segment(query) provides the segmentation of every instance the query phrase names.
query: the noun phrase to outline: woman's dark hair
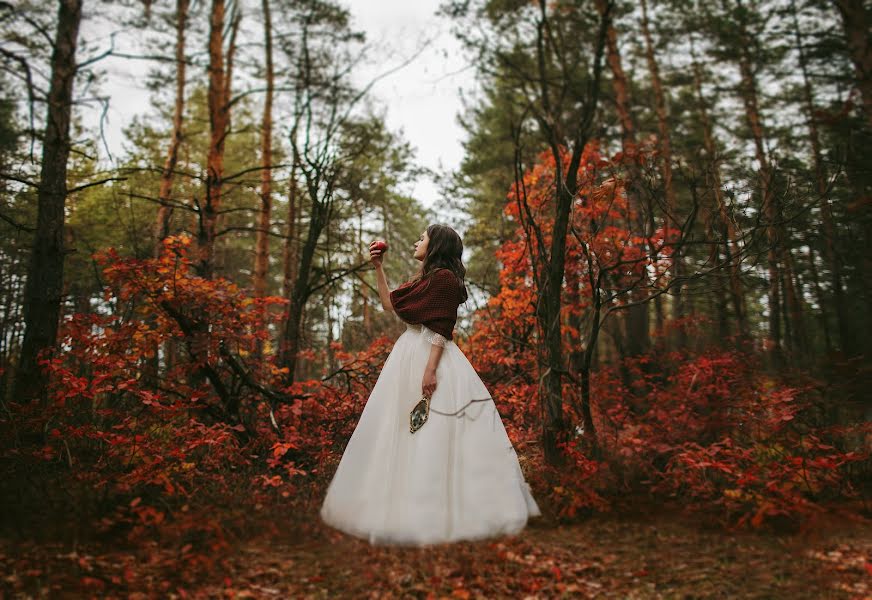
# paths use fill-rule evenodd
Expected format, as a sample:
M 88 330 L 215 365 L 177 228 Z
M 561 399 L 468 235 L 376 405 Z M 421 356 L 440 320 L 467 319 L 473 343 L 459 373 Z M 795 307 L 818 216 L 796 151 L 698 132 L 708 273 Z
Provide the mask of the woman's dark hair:
M 468 295 L 464 281 L 466 269 L 462 262 L 463 243 L 460 237 L 454 229 L 446 225 L 438 224 L 430 224 L 427 228 L 428 243 L 426 255 L 419 273 L 411 281 L 417 281 L 427 277 L 438 268 L 447 268 L 456 276 L 461 289 L 461 302 L 466 302 Z

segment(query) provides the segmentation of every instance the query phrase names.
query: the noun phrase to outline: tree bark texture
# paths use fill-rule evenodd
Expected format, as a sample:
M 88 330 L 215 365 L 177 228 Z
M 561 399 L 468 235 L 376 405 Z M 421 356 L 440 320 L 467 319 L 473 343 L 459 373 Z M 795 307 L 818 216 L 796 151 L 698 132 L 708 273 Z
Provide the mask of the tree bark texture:
M 872 36 L 869 31 L 872 26 L 872 10 L 866 0 L 834 0 L 842 16 L 846 42 L 850 55 L 856 71 L 857 85 L 860 92 L 864 109 L 868 123 L 872 128 Z
M 161 242 L 169 235 L 170 221 L 173 211 L 172 201 L 171 197 L 175 171 L 178 159 L 178 151 L 181 144 L 183 133 L 183 119 L 185 100 L 185 80 L 186 74 L 185 41 L 189 4 L 189 0 L 177 0 L 176 17 L 176 46 L 175 50 L 176 72 L 176 85 L 172 136 L 167 155 L 161 175 L 158 198 L 160 202 L 156 218 L 155 229 L 155 257 L 159 256 L 161 249 Z
M 260 196 L 261 204 L 256 235 L 256 241 L 253 288 L 255 296 L 262 297 L 266 295 L 267 287 L 267 274 L 269 266 L 269 233 L 271 222 L 272 201 L 271 197 L 272 167 L 272 109 L 274 89 L 274 81 L 272 47 L 272 27 L 269 0 L 262 0 L 262 7 L 264 18 L 265 62 L 266 92 L 263 111 L 261 133 L 261 159 L 262 163 Z
M 622 147 L 625 154 L 636 154 L 636 126 L 630 110 L 629 83 L 622 64 L 617 37 L 617 33 L 610 18 L 606 32 L 606 58 L 612 74 L 612 83 L 615 96 L 615 104 L 622 130 Z M 648 305 L 642 302 L 627 309 L 628 329 L 625 347 L 628 356 L 634 356 L 647 352 L 650 346 Z M 628 165 L 628 182 L 626 189 L 630 210 L 635 214 L 637 219 L 633 226 L 650 241 L 650 232 L 643 216 L 641 181 L 641 174 L 634 160 L 629 160 Z M 595 0 L 596 7 L 601 16 L 605 14 L 610 4 L 605 0 Z M 631 300 L 637 301 L 643 298 L 643 292 L 637 285 L 631 293 Z M 647 274 L 641 274 L 642 279 L 647 279 Z
M 71 146 L 70 133 L 74 80 L 77 72 L 76 55 L 78 34 L 82 15 L 82 0 L 60 0 L 56 32 L 51 60 L 51 73 L 49 86 L 40 178 L 37 199 L 37 223 L 26 280 L 23 310 L 25 330 L 15 387 L 15 399 L 23 401 L 39 395 L 44 399 L 45 381 L 41 376 L 38 361 L 40 351 L 45 350 L 52 353 L 56 344 L 62 303 L 65 250 L 64 237 L 67 164 Z

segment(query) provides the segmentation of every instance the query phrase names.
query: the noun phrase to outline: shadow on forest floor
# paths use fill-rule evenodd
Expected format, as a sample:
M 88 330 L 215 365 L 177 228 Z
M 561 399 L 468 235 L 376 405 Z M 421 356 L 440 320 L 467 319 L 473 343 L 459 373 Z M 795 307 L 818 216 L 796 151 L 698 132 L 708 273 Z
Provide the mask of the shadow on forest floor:
M 284 529 L 283 535 L 259 536 L 237 544 L 219 573 L 197 584 L 186 583 L 172 567 L 172 557 L 155 558 L 161 551 L 103 551 L 80 544 L 75 552 L 60 545 L 0 542 L 0 561 L 4 575 L 0 590 L 4 598 L 54 597 L 195 598 L 558 598 L 684 599 L 713 598 L 865 599 L 872 596 L 872 522 L 834 510 L 804 532 L 782 535 L 758 532 L 728 532 L 706 527 L 695 517 L 653 508 L 645 513 L 599 515 L 577 524 L 556 526 L 536 517 L 518 536 L 421 548 L 376 547 L 326 526 L 316 517 Z

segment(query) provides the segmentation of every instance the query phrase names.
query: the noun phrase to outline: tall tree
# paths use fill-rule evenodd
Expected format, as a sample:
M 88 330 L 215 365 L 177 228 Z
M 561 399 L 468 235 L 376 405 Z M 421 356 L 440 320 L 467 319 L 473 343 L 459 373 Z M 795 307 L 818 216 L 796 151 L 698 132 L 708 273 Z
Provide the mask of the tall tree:
M 610 67 L 612 87 L 614 92 L 615 108 L 618 115 L 622 133 L 621 140 L 623 153 L 627 158 L 628 179 L 626 192 L 630 202 L 630 210 L 639 218 L 638 231 L 645 231 L 645 237 L 654 255 L 651 237 L 653 230 L 653 212 L 650 205 L 643 206 L 642 174 L 635 157 L 638 151 L 636 122 L 632 114 L 630 96 L 630 83 L 622 63 L 617 34 L 613 19 L 609 19 L 606 38 L 607 50 L 607 61 Z M 634 356 L 646 353 L 650 346 L 648 305 L 642 301 L 643 295 L 641 286 L 633 290 L 633 306 L 628 311 L 628 325 L 624 345 L 627 355 Z M 606 0 L 595 0 L 596 9 L 605 18 L 613 8 L 614 3 Z M 659 328 L 663 325 L 662 299 L 658 295 L 655 299 L 655 307 Z M 647 272 L 642 272 L 639 276 L 647 278 Z
M 173 211 L 173 205 L 171 197 L 174 178 L 183 132 L 183 119 L 185 100 L 186 65 L 187 61 L 185 55 L 185 38 L 190 0 L 176 0 L 176 34 L 175 57 L 176 79 L 173 124 L 171 138 L 161 176 L 158 198 L 159 203 L 155 226 L 155 256 L 159 255 L 161 246 L 160 242 L 169 234 L 170 219 Z
M 668 119 L 666 96 L 654 47 L 649 19 L 647 0 L 641 0 L 641 25 L 645 48 L 645 55 L 654 96 L 654 106 L 657 119 L 659 159 L 663 192 L 665 201 L 663 223 L 662 227 L 667 236 L 664 240 L 671 240 L 678 225 L 676 218 L 676 193 L 673 178 L 671 134 Z M 682 261 L 679 248 L 674 248 L 670 260 L 672 267 L 672 277 L 680 280 L 682 271 Z M 673 318 L 682 316 L 684 312 L 680 285 L 677 286 L 673 308 Z M 679 343 L 682 347 L 685 341 L 682 334 L 679 334 Z
M 210 141 L 206 164 L 206 178 L 204 196 L 198 207 L 199 226 L 198 235 L 200 275 L 211 279 L 215 270 L 215 245 L 221 213 L 222 186 L 224 182 L 224 164 L 225 144 L 230 128 L 231 102 L 230 94 L 233 71 L 233 60 L 236 47 L 236 38 L 241 17 L 236 1 L 232 3 L 229 32 L 225 32 L 225 0 L 213 0 L 211 6 L 208 45 L 209 60 L 208 73 L 208 96 Z M 226 53 L 224 47 L 225 33 L 229 33 Z
M 852 354 L 856 353 L 856 345 L 850 321 L 844 288 L 844 279 L 842 261 L 838 258 L 836 250 L 836 229 L 830 199 L 827 170 L 824 160 L 817 118 L 817 109 L 815 105 L 815 96 L 810 76 L 808 52 L 798 16 L 799 11 L 796 0 L 791 0 L 790 7 L 797 60 L 802 78 L 802 103 L 808 129 L 808 136 L 814 173 L 815 186 L 822 224 L 822 238 L 826 263 L 832 278 L 831 285 L 834 297 L 836 318 L 842 350 Z M 821 310 L 825 312 L 825 304 L 821 303 Z
M 697 102 L 697 109 L 703 133 L 703 142 L 709 164 L 706 173 L 708 180 L 707 184 L 719 218 L 724 257 L 729 270 L 730 297 L 734 312 L 734 316 L 741 339 L 745 342 L 749 341 L 751 335 L 748 320 L 744 288 L 740 273 L 740 257 L 742 253 L 738 240 L 739 234 L 733 217 L 728 209 L 724 195 L 721 170 L 720 152 L 714 135 L 712 119 L 709 114 L 708 102 L 703 93 L 703 69 L 697 58 L 693 32 L 690 39 L 693 79 L 693 87 Z
M 349 29 L 350 16 L 347 10 L 331 2 L 319 1 L 300 7 L 293 19 L 300 28 L 296 38 L 296 47 L 282 47 L 295 58 L 294 87 L 297 91 L 290 141 L 292 150 L 294 179 L 289 182 L 290 192 L 285 281 L 290 294 L 281 336 L 281 365 L 287 369 L 288 384 L 296 378 L 297 354 L 301 347 L 302 326 L 306 305 L 314 292 L 331 284 L 333 279 L 357 270 L 362 266 L 353 267 L 340 276 L 322 271 L 320 280 L 312 274 L 318 244 L 333 215 L 337 197 L 337 182 L 344 162 L 357 153 L 366 151 L 366 141 L 346 137 L 347 126 L 351 120 L 351 110 L 363 96 L 347 81 L 348 65 L 354 63 L 351 48 L 352 43 L 361 40 L 361 35 Z M 303 192 L 308 203 L 308 223 L 305 231 L 296 231 L 294 225 L 299 207 L 296 202 L 299 191 Z M 291 246 L 295 238 L 299 239 L 299 252 Z M 298 192 L 296 177 L 303 179 Z M 294 264 L 288 262 L 292 256 Z
M 260 195 L 261 205 L 256 236 L 253 286 L 255 295 L 262 298 L 266 293 L 266 279 L 269 266 L 269 237 L 271 222 L 272 200 L 271 196 L 272 172 L 272 110 L 274 87 L 272 32 L 272 24 L 269 0 L 262 0 L 265 46 L 264 50 L 266 89 L 261 128 L 261 184 Z
M 51 73 L 48 93 L 41 167 L 37 199 L 37 222 L 24 296 L 24 314 L 25 330 L 14 393 L 16 397 L 23 400 L 43 393 L 45 381 L 39 374 L 38 355 L 43 349 L 54 352 L 61 311 L 65 250 L 64 230 L 67 189 L 67 165 L 70 152 L 70 127 L 73 99 L 73 86 L 77 71 L 76 53 L 79 29 L 82 17 L 82 0 L 59 0 L 56 29 L 51 58 Z
M 738 92 L 745 109 L 744 113 L 754 146 L 756 159 L 759 166 L 758 188 L 760 196 L 761 210 L 767 222 L 767 238 L 769 335 L 769 343 L 774 363 L 779 364 L 783 361 L 782 303 L 786 302 L 786 318 L 790 319 L 791 342 L 801 339 L 802 320 L 794 277 L 795 270 L 788 246 L 781 199 L 776 188 L 776 174 L 767 150 L 757 74 L 762 53 L 760 36 L 752 31 L 752 27 L 761 28 L 762 19 L 756 11 L 741 0 L 721 0 L 723 16 L 720 22 L 721 43 L 725 45 L 725 51 L 734 56 L 738 65 L 740 77 Z M 792 342 L 793 349 L 798 351 L 800 344 Z
M 568 431 L 568 422 L 564 415 L 563 382 L 565 373 L 561 311 L 563 282 L 566 268 L 566 250 L 572 207 L 579 191 L 578 171 L 584 150 L 594 131 L 607 33 L 612 16 L 613 2 L 605 2 L 597 18 L 592 18 L 575 3 L 553 4 L 541 0 L 530 6 L 478 6 L 474 12 L 467 3 L 453 3 L 447 12 L 455 18 L 489 18 L 493 32 L 478 39 L 468 34 L 476 29 L 461 27 L 460 37 L 468 47 L 479 54 L 484 72 L 490 77 L 504 77 L 522 92 L 518 122 L 512 124 L 511 133 L 514 145 L 514 179 L 512 192 L 522 208 L 518 211 L 531 259 L 532 273 L 537 292 L 536 315 L 540 338 L 540 365 L 542 376 L 539 398 L 542 408 L 542 442 L 545 459 L 551 464 L 560 464 L 566 459 L 559 448 Z M 549 240 L 535 218 L 526 191 L 525 177 L 528 167 L 523 160 L 529 138 L 530 144 L 547 147 L 554 164 L 553 223 Z M 592 35 L 579 35 L 588 30 Z
M 833 0 L 840 11 L 848 50 L 855 67 L 857 86 L 860 92 L 868 124 L 872 127 L 872 36 L 870 32 L 872 28 L 872 8 L 867 0 Z

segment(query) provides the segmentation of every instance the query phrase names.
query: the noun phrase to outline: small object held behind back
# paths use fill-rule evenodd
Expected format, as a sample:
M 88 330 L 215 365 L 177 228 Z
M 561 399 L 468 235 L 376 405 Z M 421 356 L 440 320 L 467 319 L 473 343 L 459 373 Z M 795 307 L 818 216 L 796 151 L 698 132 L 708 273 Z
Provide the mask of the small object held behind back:
M 424 425 L 428 418 L 430 406 L 430 397 L 423 395 L 421 399 L 413 408 L 410 413 L 410 432 L 413 434 Z

